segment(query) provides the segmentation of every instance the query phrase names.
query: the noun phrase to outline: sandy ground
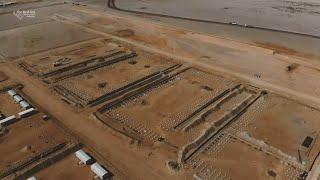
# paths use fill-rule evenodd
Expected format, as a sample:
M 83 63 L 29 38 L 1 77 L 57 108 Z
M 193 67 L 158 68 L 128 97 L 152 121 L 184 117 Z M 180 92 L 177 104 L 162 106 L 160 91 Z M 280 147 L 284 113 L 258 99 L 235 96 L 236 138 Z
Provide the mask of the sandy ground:
M 302 147 L 302 143 L 307 136 L 314 137 L 317 132 L 318 127 L 317 118 L 319 112 L 300 104 L 297 104 L 285 98 L 272 95 L 268 95 L 258 100 L 254 105 L 252 105 L 244 115 L 240 117 L 237 123 L 232 126 L 236 130 L 245 132 L 255 139 L 263 141 L 267 144 L 269 144 L 292 157 L 296 158 L 298 160 L 301 156 L 301 161 L 304 161 L 309 164 L 316 158 L 318 152 L 312 150 L 305 152 Z M 319 147 L 318 141 L 314 146 L 315 148 Z
M 60 83 L 66 87 L 74 88 L 81 92 L 85 90 L 85 92 L 95 99 L 103 95 L 126 85 L 130 83 L 140 79 L 155 72 L 165 69 L 166 65 L 163 63 L 154 61 L 148 61 L 147 59 L 137 58 L 137 64 L 133 65 L 126 62 L 121 62 L 116 64 L 112 67 L 107 68 L 88 74 L 74 78 L 66 80 Z M 102 88 L 98 88 L 97 84 L 106 83 L 106 86 Z M 167 66 L 169 68 L 170 61 Z M 132 67 L 133 66 L 136 68 L 132 69 Z M 116 79 L 113 77 L 117 77 Z
M 269 108 L 258 106 L 258 110 L 266 110 L 264 117 L 258 123 L 251 125 L 259 129 L 253 136 L 258 139 L 267 138 L 272 145 L 292 155 L 304 136 L 316 130 L 318 126 L 316 119 L 319 110 L 312 110 L 307 106 L 301 106 L 294 100 L 298 100 L 312 106 L 320 107 L 320 86 L 317 82 L 320 70 L 319 57 L 314 54 L 306 54 L 302 52 L 294 52 L 274 46 L 263 44 L 263 48 L 235 41 L 153 23 L 139 18 L 115 15 L 84 7 L 65 4 L 59 8 L 55 7 L 43 17 L 25 22 L 21 25 L 4 21 L 0 22 L 6 24 L 0 36 L 0 50 L 3 60 L 37 53 L 50 49 L 98 37 L 105 37 L 130 44 L 132 48 L 137 47 L 154 54 L 169 57 L 178 60 L 188 66 L 195 66 L 205 71 L 213 72 L 222 76 L 222 80 L 212 81 L 210 79 L 198 84 L 187 78 L 183 79 L 176 87 L 168 87 L 154 93 L 146 102 L 146 106 L 132 106 L 122 109 L 130 111 L 129 115 L 157 129 L 161 120 L 161 111 L 178 114 L 184 111 L 185 103 L 198 98 L 203 94 L 207 94 L 205 90 L 213 89 L 225 80 L 235 80 L 267 90 L 291 98 L 292 105 L 277 101 L 275 105 L 271 104 Z M 93 149 L 104 159 L 104 163 L 115 175 L 115 179 L 192 179 L 193 172 L 188 169 L 182 169 L 177 172 L 169 170 L 164 163 L 168 160 L 176 159 L 179 149 L 171 144 L 156 143 L 152 146 L 145 146 L 137 144 L 94 120 L 91 114 L 98 109 L 93 108 L 77 109 L 64 102 L 45 84 L 38 77 L 29 75 L 18 66 L 21 60 L 3 61 L 0 70 L 13 80 L 25 84 L 24 92 L 35 102 L 43 107 L 61 122 L 64 126 L 77 135 L 86 146 Z M 275 160 L 266 156 L 255 148 L 238 143 L 232 144 L 233 148 L 225 149 L 218 159 L 218 166 L 229 171 L 235 166 L 246 167 L 244 171 L 239 170 L 230 172 L 231 177 L 240 177 L 244 179 L 270 179 L 269 169 L 279 174 L 283 174 L 284 167 Z M 286 145 L 280 143 L 275 135 L 280 135 L 282 131 L 286 131 L 285 135 L 290 139 Z M 280 118 L 281 126 L 265 123 L 266 119 L 274 116 Z M 230 101 L 235 103 L 221 107 L 230 110 L 237 101 Z M 272 128 L 276 133 L 264 131 L 265 127 Z M 257 167 L 257 172 L 248 176 L 251 169 Z M 271 109 L 277 105 L 286 106 L 282 109 Z M 283 115 L 292 112 L 298 113 L 288 117 Z M 297 126 L 305 118 L 305 126 Z M 288 65 L 292 65 L 292 69 L 287 71 Z M 52 167 L 59 169 L 60 163 Z M 112 76 L 103 73 L 99 76 Z M 201 102 L 208 100 L 207 95 Z M 16 42 L 12 42 L 12 38 L 17 38 Z M 205 83 L 209 88 L 203 88 Z M 94 70 L 93 74 L 100 73 Z M 146 116 L 142 115 L 147 110 Z M 60 172 L 67 176 L 68 173 Z M 91 84 L 97 84 L 96 80 Z M 291 127 L 290 131 L 285 129 Z M 52 172 L 43 171 L 48 174 Z M 177 96 L 177 92 L 182 96 Z M 314 154 L 310 159 L 314 159 Z
M 77 1 L 89 7 L 122 15 L 130 16 L 130 17 L 134 16 L 158 23 L 162 23 L 164 24 L 199 32 L 210 34 L 216 36 L 223 37 L 247 43 L 254 44 L 257 42 L 263 43 L 276 44 L 280 46 L 299 51 L 318 54 L 320 41 L 314 38 L 284 33 L 277 32 L 273 32 L 257 29 L 240 27 L 221 24 L 206 23 L 202 22 L 191 21 L 179 19 L 175 19 L 163 17 L 143 15 L 144 16 L 119 11 L 106 7 L 106 2 L 103 0 L 92 0 L 88 1 L 84 0 L 79 0 Z
M 0 53 L 5 55 L 5 57 L 19 57 L 23 56 L 37 52 L 47 50 L 51 48 L 69 44 L 97 37 L 97 36 L 75 28 L 71 26 L 67 26 L 63 24 L 55 22 L 45 22 L 33 26 L 29 26 L 22 29 L 17 29 L 2 31 L 0 38 L 0 41 L 4 43 L 0 49 Z M 12 39 L 12 37 L 16 39 L 14 43 L 9 43 Z
M 267 112 L 265 113 L 262 112 L 254 118 L 249 115 L 248 119 L 253 119 L 262 118 L 255 123 L 249 124 L 249 132 L 254 138 L 261 139 L 274 146 L 277 147 L 288 154 L 297 158 L 298 158 L 297 150 L 300 146 L 307 135 L 312 135 L 312 133 L 316 132 L 319 127 L 317 127 L 317 118 L 319 115 L 311 109 L 306 108 L 280 98 L 274 97 L 266 97 L 266 106 Z
M 120 138 L 111 131 L 99 126 L 90 119 L 88 114 L 76 111 L 71 107 L 52 94 L 52 91 L 47 88 L 42 82 L 34 78 L 31 78 L 19 69 L 15 69 L 18 70 L 19 76 L 15 71 L 14 75 L 7 71 L 11 76 L 14 76 L 28 84 L 24 90 L 36 103 L 40 103 L 43 106 L 58 119 L 63 119 L 63 124 L 73 132 L 79 135 L 84 143 L 99 152 L 105 159 L 107 168 L 115 174 L 115 179 L 142 179 L 147 178 L 160 179 L 178 176 L 167 171 L 166 168 L 161 159 L 163 159 L 162 155 L 155 155 L 149 158 L 147 154 L 154 150 L 148 149 L 140 149 L 138 152 L 135 146 L 130 146 L 127 140 Z M 141 160 L 151 159 L 150 161 L 145 161 L 142 168 L 139 166 L 132 166 L 132 164 L 141 164 Z M 155 162 L 160 169 L 154 169 Z M 47 102 L 42 100 L 47 99 Z
M 0 96 L 0 109 L 2 113 L 8 117 L 16 114 L 22 111 L 22 110 L 19 104 L 15 102 L 13 98 L 11 97 L 6 93 L 1 93 Z
M 141 136 L 146 139 L 152 139 L 152 134 L 148 134 L 148 131 L 152 131 L 167 139 L 167 141 L 174 145 L 174 146 L 181 147 L 190 141 L 191 138 L 186 135 L 172 132 L 173 127 L 180 123 L 198 108 L 225 91 L 226 89 L 235 87 L 238 83 L 229 81 L 217 76 L 205 73 L 195 69 L 190 69 L 164 85 L 128 102 L 124 102 L 121 106 L 106 113 L 114 118 L 124 122 L 127 126 L 132 125 L 135 131 L 141 131 Z M 146 128 L 144 130 L 140 130 L 141 126 Z M 120 114 L 120 117 L 116 116 Z
M 124 47 L 120 47 L 116 44 L 111 42 L 107 39 L 102 39 L 98 38 L 93 40 L 72 44 L 67 46 L 63 46 L 63 48 L 57 48 L 53 50 L 40 53 L 23 58 L 23 63 L 27 65 L 30 70 L 35 73 L 41 75 L 64 68 L 68 66 L 75 65 L 76 63 L 80 63 L 99 56 L 106 56 L 121 51 L 125 51 Z M 54 65 L 55 62 L 61 62 L 63 63 L 55 67 Z M 83 60 L 82 57 L 86 57 Z
M 1 146 L 0 151 L 4 154 L 8 154 L 2 158 L 0 165 L 0 169 L 4 170 L 9 167 L 13 166 L 24 161 L 38 153 L 44 152 L 60 143 L 67 142 L 68 140 L 63 133 L 50 122 L 46 122 L 41 119 L 41 115 L 39 114 L 22 120 L 18 122 L 7 127 L 9 132 L 0 138 Z
M 279 90 L 288 95 L 298 97 L 303 97 L 309 101 L 319 101 L 317 97 L 319 90 L 318 84 L 313 83 L 317 78 L 319 61 L 317 56 L 289 52 L 277 47 L 270 47 L 266 49 L 232 41 L 227 41 L 222 38 L 207 36 L 200 34 L 178 30 L 173 28 L 165 27 L 155 24 L 147 24 L 136 18 L 136 21 L 120 18 L 116 22 L 109 18 L 86 16 L 82 16 L 81 21 L 75 14 L 67 16 L 61 16 L 68 19 L 64 22 L 85 26 L 97 33 L 108 36 L 110 33 L 116 37 L 126 41 L 130 39 L 132 43 L 139 44 L 139 42 L 149 44 L 150 50 L 180 59 L 184 59 L 186 62 L 199 65 L 214 70 L 232 74 L 237 77 L 266 88 Z M 134 35 L 123 38 L 119 35 L 118 31 L 129 28 L 134 30 Z M 302 64 L 291 73 L 286 72 L 286 67 L 293 63 Z M 301 57 L 297 58 L 292 57 L 292 54 Z M 117 26 L 110 26 L 113 22 Z M 91 22 L 88 25 L 84 20 Z M 94 16 L 100 16 L 98 12 Z M 148 32 L 144 27 L 148 26 Z M 256 78 L 257 74 L 262 76 Z M 144 24 L 141 27 L 140 23 Z M 301 86 L 301 83 L 306 85 Z
M 211 20 L 221 22 L 237 22 L 240 24 L 246 24 L 260 27 L 264 27 L 274 29 L 279 29 L 289 31 L 315 35 L 320 35 L 320 26 L 316 23 L 320 15 L 319 9 L 320 5 L 319 1 L 315 0 L 311 1 L 307 0 L 303 1 L 297 1 L 293 0 L 285 1 L 279 1 L 275 0 L 271 1 L 261 0 L 256 1 L 244 0 L 239 1 L 235 0 L 222 1 L 218 0 L 207 0 L 193 1 L 177 0 L 171 1 L 151 0 L 147 1 L 131 0 L 119 0 L 115 2 L 119 8 L 142 11 L 143 12 L 149 12 L 184 17 L 189 17 L 198 19 Z
M 262 152 L 258 151 L 252 147 L 243 143 L 239 141 L 235 141 L 230 144 L 228 148 L 227 148 L 222 152 L 214 163 L 213 162 L 214 169 L 218 170 L 225 175 L 224 179 L 272 179 L 267 172 L 271 170 L 276 172 L 276 176 L 275 179 L 285 179 L 284 170 L 284 165 L 277 159 L 271 156 L 267 156 Z M 218 175 L 217 171 L 211 176 L 213 177 Z M 235 169 L 230 167 L 237 167 Z M 256 171 L 252 171 L 253 168 Z M 241 156 L 238 155 L 241 154 Z
M 73 153 L 62 160 L 52 166 L 51 166 L 36 174 L 33 176 L 40 180 L 45 180 L 50 179 L 48 180 L 65 179 L 73 179 L 86 180 L 91 179 L 94 177 L 94 173 L 91 171 L 89 166 L 87 166 L 79 164 L 79 160 L 78 160 Z

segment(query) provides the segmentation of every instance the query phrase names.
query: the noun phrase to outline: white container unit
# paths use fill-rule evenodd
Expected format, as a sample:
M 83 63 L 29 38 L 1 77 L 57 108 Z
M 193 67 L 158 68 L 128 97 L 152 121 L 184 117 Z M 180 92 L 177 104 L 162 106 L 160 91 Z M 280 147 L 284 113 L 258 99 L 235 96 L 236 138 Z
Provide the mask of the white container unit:
M 5 126 L 13 123 L 16 121 L 16 116 L 12 115 L 14 116 L 10 116 L 4 119 L 0 120 L 0 124 L 1 126 Z
M 36 179 L 33 175 L 32 177 L 30 177 L 26 180 L 36 180 Z
M 21 96 L 20 95 L 16 95 L 14 96 L 13 97 L 15 102 L 18 103 L 23 100 Z
M 101 179 L 106 179 L 111 177 L 111 173 L 110 173 L 106 170 L 99 164 L 97 162 L 91 165 L 91 170 Z
M 12 97 L 18 94 L 14 91 L 16 90 L 10 89 L 12 90 L 8 90 L 7 93 Z
M 79 151 L 75 152 L 76 157 L 84 164 L 88 165 L 88 164 L 92 163 L 93 159 L 86 153 L 82 150 L 77 150 Z
M 33 108 L 29 108 L 31 109 L 28 109 L 24 111 L 18 113 L 18 114 L 21 118 L 25 118 L 30 116 L 34 114 L 35 112 L 36 114 L 36 110 Z
M 23 100 L 23 101 L 20 102 L 20 107 L 24 109 L 28 109 L 30 106 L 31 105 L 27 102 Z

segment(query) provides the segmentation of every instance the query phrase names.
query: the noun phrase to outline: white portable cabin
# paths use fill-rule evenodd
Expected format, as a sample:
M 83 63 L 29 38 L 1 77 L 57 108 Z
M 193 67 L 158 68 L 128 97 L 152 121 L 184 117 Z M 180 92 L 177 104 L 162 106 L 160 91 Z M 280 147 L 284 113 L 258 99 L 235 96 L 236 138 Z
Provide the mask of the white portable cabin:
M 18 103 L 23 100 L 21 96 L 19 95 L 14 95 L 13 97 L 15 102 Z
M 31 109 L 28 109 L 24 111 L 18 113 L 18 114 L 21 118 L 25 118 L 29 116 L 34 114 L 35 112 L 36 114 L 36 110 L 33 108 L 29 108 Z
M 92 163 L 93 159 L 85 152 L 82 150 L 77 150 L 79 151 L 75 152 L 76 157 L 83 163 L 87 165 L 91 163 Z
M 15 90 L 11 89 L 12 90 L 8 90 L 7 93 L 12 97 L 16 95 L 17 93 L 16 94 Z
M 0 120 L 0 124 L 1 126 L 5 126 L 15 122 L 16 120 L 16 116 L 12 115 L 14 116 L 10 116 L 4 119 Z
M 32 177 L 30 177 L 26 180 L 36 180 L 36 179 L 33 175 Z
M 91 165 L 91 170 L 101 179 L 105 179 L 110 178 L 111 174 L 106 170 L 99 164 L 97 162 Z
M 30 106 L 31 105 L 27 102 L 23 100 L 23 101 L 20 102 L 20 104 L 21 108 L 26 109 L 28 109 Z

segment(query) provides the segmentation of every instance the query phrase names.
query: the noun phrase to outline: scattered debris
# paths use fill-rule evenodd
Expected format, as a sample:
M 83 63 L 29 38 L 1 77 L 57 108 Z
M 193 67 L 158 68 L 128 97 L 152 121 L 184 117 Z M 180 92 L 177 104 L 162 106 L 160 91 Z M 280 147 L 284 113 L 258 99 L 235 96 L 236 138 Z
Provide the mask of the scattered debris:
M 304 140 L 302 144 L 302 146 L 307 147 L 305 148 L 309 148 L 313 141 L 313 138 L 309 136 L 307 136 Z
M 42 118 L 44 120 L 49 120 L 50 118 L 51 117 L 47 115 L 43 115 Z
M 206 85 L 204 86 L 202 86 L 202 88 L 208 91 L 212 91 L 214 90 L 210 87 Z
M 295 63 L 291 64 L 287 66 L 286 65 L 286 70 L 287 72 L 291 72 L 296 69 L 299 65 Z
M 66 57 L 67 58 L 62 58 L 54 62 L 53 65 L 55 67 L 63 66 L 71 63 L 71 59 Z
M 106 82 L 101 82 L 103 83 L 98 83 L 98 88 L 105 88 L 107 84 Z
M 274 179 L 277 175 L 277 173 L 272 170 L 268 170 L 267 172 L 269 176 L 273 177 Z
M 261 77 L 261 74 L 257 73 L 255 73 L 254 76 L 255 77 L 258 79 L 262 78 Z
M 26 152 L 31 150 L 32 148 L 32 146 L 31 145 L 28 145 L 24 146 L 21 150 L 21 152 Z
M 174 171 L 175 171 L 175 172 L 180 170 L 180 166 L 178 162 L 169 160 L 169 161 L 166 162 L 166 166 L 170 169 L 168 170 Z

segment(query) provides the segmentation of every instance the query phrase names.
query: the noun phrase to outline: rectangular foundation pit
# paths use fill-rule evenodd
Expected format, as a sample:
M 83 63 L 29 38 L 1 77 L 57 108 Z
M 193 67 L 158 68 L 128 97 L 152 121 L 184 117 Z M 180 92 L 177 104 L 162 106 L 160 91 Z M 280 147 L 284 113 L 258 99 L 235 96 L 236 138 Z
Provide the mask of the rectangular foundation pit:
M 129 100 L 121 102 L 108 110 L 103 114 L 115 119 L 134 130 L 143 137 L 147 139 L 154 134 L 156 134 L 161 137 L 165 137 L 168 136 L 168 141 L 175 143 L 173 144 L 181 145 L 179 139 L 180 138 L 171 138 L 172 134 L 172 128 L 177 124 L 209 101 L 223 94 L 227 89 L 231 89 L 238 85 L 237 83 L 223 78 L 222 77 L 206 73 L 196 69 L 192 68 L 177 74 L 168 81 L 143 92 L 142 92 Z
M 244 113 L 235 124 L 231 127 L 230 131 L 235 134 L 240 132 L 248 134 L 251 138 L 269 145 L 273 147 L 287 158 L 304 165 L 305 169 L 307 170 L 317 156 L 320 143 L 318 138 L 319 134 L 318 130 L 320 129 L 319 123 L 320 111 L 286 98 L 272 94 L 269 94 L 261 98 Z M 303 142 L 307 137 L 311 137 L 313 140 L 308 147 L 303 147 Z
M 132 60 L 115 63 L 114 65 L 108 66 L 98 70 L 90 72 L 77 76 L 62 81 L 55 85 L 55 88 L 61 91 L 70 92 L 71 98 L 84 106 L 89 104 L 93 106 L 101 103 L 107 100 L 109 100 L 128 91 L 132 90 L 152 81 L 158 78 L 155 76 L 161 77 L 161 72 L 175 65 L 174 63 L 167 60 L 160 59 L 159 57 L 153 56 L 144 56 L 141 51 L 138 56 Z
M 241 180 L 250 179 L 269 179 L 273 178 L 280 179 L 285 179 L 298 178 L 300 174 L 304 171 L 287 164 L 283 163 L 281 159 L 275 157 L 260 150 L 256 147 L 239 140 L 235 139 L 231 137 L 225 137 L 218 140 L 214 146 L 205 152 L 207 153 L 201 155 L 201 159 L 199 164 L 195 168 L 196 175 L 204 179 L 210 179 L 214 177 L 220 179 L 237 179 Z

